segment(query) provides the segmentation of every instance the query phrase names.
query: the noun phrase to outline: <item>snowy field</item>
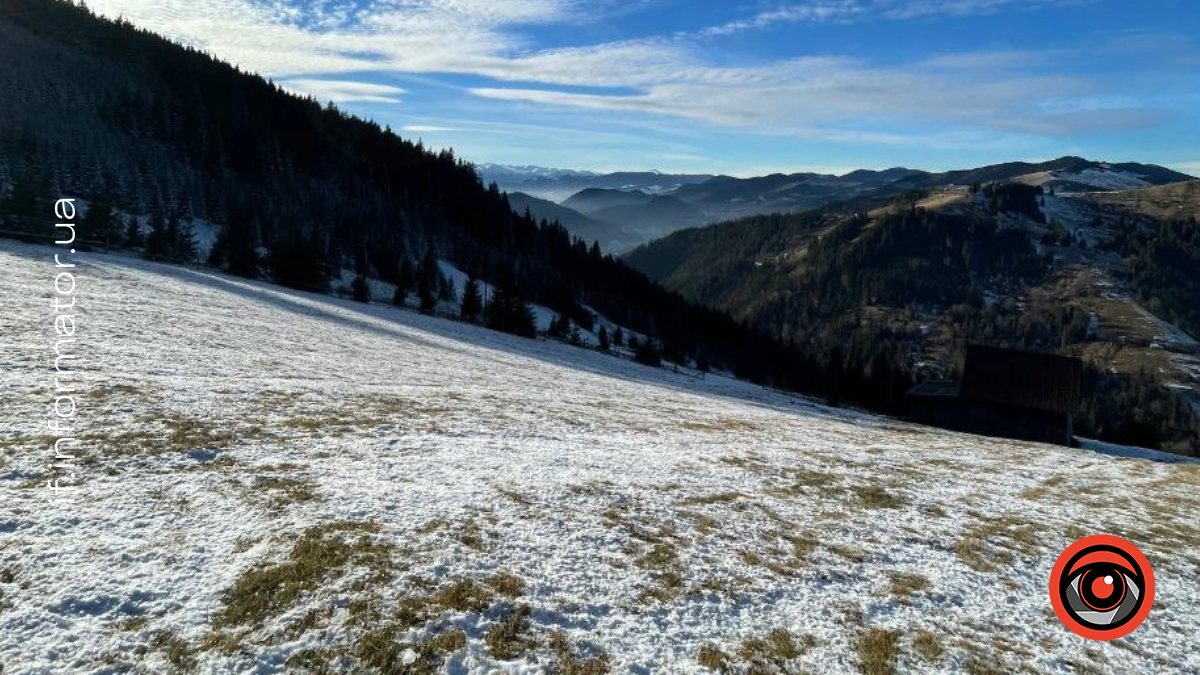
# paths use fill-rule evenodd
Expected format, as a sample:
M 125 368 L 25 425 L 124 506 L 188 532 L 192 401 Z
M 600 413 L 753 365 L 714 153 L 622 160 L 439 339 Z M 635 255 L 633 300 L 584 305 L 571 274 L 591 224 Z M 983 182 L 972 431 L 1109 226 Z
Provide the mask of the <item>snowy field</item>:
M 521 339 L 381 305 L 368 306 L 187 269 L 98 254 L 79 270 L 84 377 L 78 423 L 90 454 L 77 504 L 52 505 L 38 485 L 50 455 L 52 249 L 0 242 L 0 411 L 0 660 L 4 673 L 807 673 L 1194 673 L 1200 671 L 1200 466 L 958 435 L 840 410 L 717 376 L 700 381 L 562 344 Z M 1053 560 L 1071 541 L 1099 531 L 1122 535 L 1142 546 L 1158 577 L 1155 607 L 1141 629 L 1113 643 L 1089 642 L 1065 630 L 1052 614 L 1046 588 Z

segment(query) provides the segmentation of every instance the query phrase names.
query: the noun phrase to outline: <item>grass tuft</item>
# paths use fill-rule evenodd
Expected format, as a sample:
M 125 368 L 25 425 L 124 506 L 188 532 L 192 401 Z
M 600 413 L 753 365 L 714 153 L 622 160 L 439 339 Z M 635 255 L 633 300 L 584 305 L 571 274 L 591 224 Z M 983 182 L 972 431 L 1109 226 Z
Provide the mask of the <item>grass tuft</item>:
M 519 605 L 508 612 L 506 616 L 488 630 L 485 636 L 485 642 L 492 656 L 498 660 L 509 661 L 523 657 L 528 650 L 535 646 L 534 640 L 529 636 L 530 626 L 529 618 L 531 613 L 529 605 Z
M 859 662 L 859 671 L 865 675 L 893 675 L 898 657 L 898 645 L 901 635 L 900 631 L 890 631 L 876 628 L 872 628 L 859 634 L 855 643 L 855 647 Z
M 353 565 L 369 567 L 377 577 L 388 577 L 392 546 L 375 542 L 372 535 L 378 531 L 377 524 L 335 523 L 310 528 L 301 535 L 284 562 L 257 566 L 245 572 L 224 595 L 221 610 L 213 620 L 214 628 L 241 626 L 259 627 L 268 619 L 291 607 L 301 596 L 328 582 Z

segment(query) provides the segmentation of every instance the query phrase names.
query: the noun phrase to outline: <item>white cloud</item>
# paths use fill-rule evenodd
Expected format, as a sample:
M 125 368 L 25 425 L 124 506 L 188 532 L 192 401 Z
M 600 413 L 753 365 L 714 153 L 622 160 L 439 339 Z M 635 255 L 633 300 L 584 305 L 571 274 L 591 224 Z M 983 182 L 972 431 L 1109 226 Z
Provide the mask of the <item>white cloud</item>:
M 696 120 L 709 124 L 833 140 L 897 143 L 934 134 L 944 138 L 967 129 L 1036 134 L 1061 133 L 1073 115 L 1090 129 L 1123 128 L 1149 121 L 1120 105 L 1118 111 L 1048 112 L 1056 101 L 1098 95 L 1098 85 L 1083 79 L 1029 74 L 1022 69 L 1038 64 L 1038 57 L 1020 52 L 945 54 L 914 63 L 880 66 L 834 56 L 796 58 L 747 66 L 716 64 L 697 39 L 679 35 L 549 49 L 530 44 L 517 28 L 531 24 L 565 24 L 588 20 L 604 10 L 610 0 L 378 0 L 360 6 L 348 0 L 318 0 L 305 4 L 251 0 L 91 0 L 92 7 L 201 47 L 242 66 L 280 79 L 295 89 L 340 102 L 397 102 L 402 89 L 353 81 L 356 73 L 461 74 L 494 81 L 467 90 L 476 97 L 563 109 L 628 112 Z M 1028 6 L 1066 0 L 816 0 L 766 11 L 745 27 L 779 21 L 845 20 L 871 14 L 902 18 L 932 13 L 988 12 L 1007 6 Z
M 1090 84 L 1073 78 L 992 74 L 990 78 L 979 77 L 976 71 L 946 73 L 920 68 L 905 69 L 870 67 L 849 59 L 811 58 L 787 61 L 767 67 L 735 68 L 696 67 L 678 71 L 671 80 L 646 85 L 634 94 L 575 93 L 543 88 L 478 87 L 470 91 L 479 97 L 599 110 L 620 110 L 685 117 L 717 125 L 769 130 L 800 136 L 836 140 L 844 136 L 881 143 L 902 142 L 901 134 L 851 131 L 856 122 L 926 124 L 938 124 L 1015 129 L 1011 121 L 1027 115 L 1024 111 L 1038 108 L 1046 90 L 1065 97 L 1079 97 L 1090 91 Z
M 1055 5 L 1067 6 L 1085 4 L 1092 0 L 811 0 L 807 2 L 780 5 L 760 12 L 749 18 L 735 21 L 706 29 L 700 33 L 707 36 L 719 36 L 764 29 L 783 24 L 826 22 L 846 22 L 871 19 L 908 20 L 933 16 L 961 16 L 989 14 L 1004 10 L 1018 9 L 1029 10 Z
M 292 78 L 277 83 L 283 88 L 302 95 L 311 95 L 321 101 L 332 101 L 338 103 L 360 102 L 377 103 L 400 103 L 399 96 L 407 92 L 401 88 L 385 85 L 355 81 L 297 78 Z
M 1173 169 L 1196 177 L 1200 177 L 1200 160 L 1191 161 L 1169 164 L 1167 164 L 1168 167 Z
M 457 131 L 457 129 L 450 127 L 427 125 L 413 124 L 403 126 L 402 131 L 413 133 L 429 133 L 450 132 Z

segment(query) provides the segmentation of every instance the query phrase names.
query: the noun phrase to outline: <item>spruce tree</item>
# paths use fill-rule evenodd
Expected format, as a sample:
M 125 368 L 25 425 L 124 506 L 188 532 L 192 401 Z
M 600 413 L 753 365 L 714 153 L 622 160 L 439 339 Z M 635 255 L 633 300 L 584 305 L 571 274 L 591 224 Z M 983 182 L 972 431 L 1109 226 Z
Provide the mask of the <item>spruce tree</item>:
M 412 264 L 410 260 L 405 258 L 400 265 L 398 278 L 396 282 L 398 292 L 402 290 L 407 298 L 407 293 L 413 290 L 416 284 L 416 275 Z
M 371 302 L 371 293 L 369 284 L 367 280 L 363 275 L 359 274 L 353 280 L 351 286 L 352 296 L 355 301 L 366 303 Z
M 475 321 L 479 316 L 482 310 L 482 300 L 479 283 L 473 276 L 468 281 L 463 293 L 460 310 L 460 314 L 463 319 L 470 321 Z
M 254 229 L 248 226 L 229 225 L 226 230 L 228 241 L 228 269 L 230 273 L 249 278 L 256 277 L 258 264 L 258 255 L 254 246 Z
M 118 228 L 116 222 L 111 203 L 106 196 L 100 196 L 92 200 L 84 217 L 81 222 L 81 233 L 83 237 L 100 241 L 111 242 L 116 238 Z
M 124 246 L 129 249 L 135 249 L 142 247 L 143 239 L 140 227 L 136 216 L 129 216 L 126 221 L 124 236 Z
M 532 310 L 526 302 L 518 296 L 501 288 L 495 288 L 490 301 L 485 309 L 485 317 L 489 328 L 526 337 L 536 337 L 536 322 Z
M 606 352 L 610 350 L 610 344 L 609 335 L 606 327 L 601 326 L 598 335 L 599 349 Z
M 547 329 L 547 335 L 553 338 L 560 339 L 565 339 L 568 335 L 570 328 L 570 321 L 563 314 L 558 314 L 551 321 Z
M 189 221 L 178 226 L 174 248 L 174 258 L 179 261 L 188 263 L 195 262 L 198 253 L 193 224 Z
M 612 341 L 614 346 L 619 347 L 623 347 L 625 343 L 625 339 L 624 334 L 622 328 L 618 326 L 613 333 L 613 337 Z
M 436 294 L 441 276 L 437 262 L 437 257 L 433 250 L 429 249 L 425 255 L 418 270 L 417 289 L 420 301 L 420 310 L 430 314 L 436 306 Z
M 440 278 L 439 299 L 448 302 L 453 302 L 457 297 L 457 290 L 455 285 L 453 279 L 446 275 L 439 275 Z
M 635 349 L 634 358 L 636 362 L 646 365 L 656 367 L 661 366 L 662 360 L 661 352 L 653 340 L 647 339 L 640 342 Z
M 171 252 L 171 242 L 169 238 L 168 226 L 161 214 L 155 213 L 150 218 L 150 231 L 145 238 L 144 255 L 149 260 L 164 260 L 168 258 Z

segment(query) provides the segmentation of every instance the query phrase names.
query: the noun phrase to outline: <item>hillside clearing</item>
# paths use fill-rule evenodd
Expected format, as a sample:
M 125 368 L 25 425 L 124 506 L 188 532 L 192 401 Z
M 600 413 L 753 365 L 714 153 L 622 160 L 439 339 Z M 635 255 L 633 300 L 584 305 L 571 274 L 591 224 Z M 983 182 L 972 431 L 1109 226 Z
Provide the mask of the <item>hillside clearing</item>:
M 49 303 L 50 249 L 2 242 L 0 252 L 4 374 L 0 520 L 0 658 L 4 673 L 214 672 L 617 672 L 960 672 L 982 663 L 1005 672 L 1197 672 L 1200 625 L 1200 530 L 1195 523 L 1200 468 L 953 434 L 823 406 L 722 377 L 700 381 L 562 344 L 516 338 L 385 306 L 357 304 L 203 272 L 98 254 L 79 270 L 80 346 L 86 365 L 79 425 L 90 451 L 80 501 L 69 507 L 49 505 L 36 487 L 45 463 L 52 343 Z M 1089 643 L 1069 633 L 1050 613 L 1045 584 L 1056 555 L 1077 536 L 1101 530 L 1131 537 L 1156 566 L 1157 605 L 1142 628 L 1118 643 Z

